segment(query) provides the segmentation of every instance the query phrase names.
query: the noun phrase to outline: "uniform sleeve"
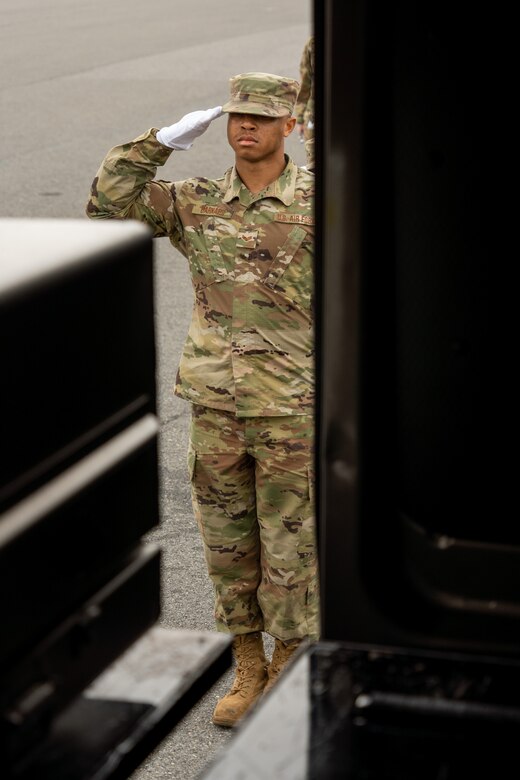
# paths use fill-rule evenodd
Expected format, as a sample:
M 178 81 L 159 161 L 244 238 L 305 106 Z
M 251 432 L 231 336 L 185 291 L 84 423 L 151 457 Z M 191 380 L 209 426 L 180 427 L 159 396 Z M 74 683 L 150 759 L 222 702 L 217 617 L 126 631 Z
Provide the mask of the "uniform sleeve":
M 304 48 L 301 59 L 300 66 L 300 87 L 295 108 L 295 114 L 298 124 L 304 123 L 304 116 L 308 101 L 311 95 L 312 81 L 313 76 L 310 55 L 310 45 L 309 41 Z
M 87 216 L 92 219 L 135 219 L 147 224 L 152 228 L 154 237 L 169 236 L 176 245 L 182 244 L 182 225 L 175 207 L 175 186 L 170 182 L 154 180 L 158 165 L 163 165 L 168 159 L 172 151 L 158 142 L 155 136 L 156 130 L 152 129 L 131 142 L 117 146 L 110 150 L 103 161 L 91 186 L 91 192 L 86 209 Z

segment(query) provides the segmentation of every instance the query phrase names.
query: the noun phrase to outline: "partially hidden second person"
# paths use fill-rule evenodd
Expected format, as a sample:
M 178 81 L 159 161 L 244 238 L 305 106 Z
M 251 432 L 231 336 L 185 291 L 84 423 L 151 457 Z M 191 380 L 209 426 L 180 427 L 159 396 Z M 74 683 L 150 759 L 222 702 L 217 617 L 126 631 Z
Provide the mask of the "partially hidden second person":
M 230 691 L 216 705 L 212 722 L 225 727 L 234 726 L 266 690 L 270 689 L 299 646 L 319 637 L 319 601 L 314 502 L 314 342 L 313 327 L 314 173 L 299 167 L 285 154 L 285 140 L 295 127 L 293 112 L 299 88 L 297 80 L 253 71 L 230 79 L 230 99 L 221 107 L 191 112 L 170 127 L 154 128 L 108 152 L 93 182 L 86 212 L 93 219 L 137 219 L 149 225 L 155 237 L 167 237 L 189 263 L 194 293 L 193 313 L 178 370 L 175 393 L 192 404 L 188 459 L 194 512 L 201 534 L 209 574 L 215 589 L 216 630 L 232 633 L 236 674 Z M 234 165 L 217 180 L 199 177 L 174 182 L 155 179 L 157 169 L 174 153 L 186 150 L 223 113 L 227 114 L 227 139 L 235 155 Z M 262 631 L 275 638 L 271 662 L 265 659 Z
M 314 91 L 315 53 L 314 36 L 311 36 L 306 42 L 303 49 L 300 62 L 300 87 L 294 111 L 297 123 L 297 131 L 301 139 L 306 141 L 314 137 L 315 105 Z

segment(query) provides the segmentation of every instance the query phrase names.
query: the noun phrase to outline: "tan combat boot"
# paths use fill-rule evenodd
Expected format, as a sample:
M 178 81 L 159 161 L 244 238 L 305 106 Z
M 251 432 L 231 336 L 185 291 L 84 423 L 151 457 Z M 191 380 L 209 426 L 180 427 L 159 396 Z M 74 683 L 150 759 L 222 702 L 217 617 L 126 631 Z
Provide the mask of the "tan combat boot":
M 302 643 L 302 639 L 291 640 L 286 643 L 276 638 L 272 659 L 267 671 L 268 677 L 268 681 L 264 689 L 264 693 L 271 689 L 278 679 L 283 670 L 290 660 L 292 656 Z
M 267 663 L 265 658 L 261 631 L 247 634 L 237 635 L 233 640 L 233 654 L 237 665 L 235 678 L 230 692 L 218 702 L 213 714 L 213 723 L 220 726 L 232 727 L 241 719 L 262 694 L 267 680 Z

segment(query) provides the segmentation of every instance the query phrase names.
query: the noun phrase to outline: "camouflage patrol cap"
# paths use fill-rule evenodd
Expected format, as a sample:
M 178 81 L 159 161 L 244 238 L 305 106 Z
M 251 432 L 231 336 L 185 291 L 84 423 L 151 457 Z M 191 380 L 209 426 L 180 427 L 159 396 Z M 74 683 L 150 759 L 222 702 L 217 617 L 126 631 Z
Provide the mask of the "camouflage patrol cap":
M 240 74 L 230 79 L 230 99 L 222 107 L 223 112 L 230 113 L 239 113 L 261 115 L 273 117 L 291 116 L 296 101 L 300 86 L 298 82 L 290 78 L 267 73 L 255 72 Z

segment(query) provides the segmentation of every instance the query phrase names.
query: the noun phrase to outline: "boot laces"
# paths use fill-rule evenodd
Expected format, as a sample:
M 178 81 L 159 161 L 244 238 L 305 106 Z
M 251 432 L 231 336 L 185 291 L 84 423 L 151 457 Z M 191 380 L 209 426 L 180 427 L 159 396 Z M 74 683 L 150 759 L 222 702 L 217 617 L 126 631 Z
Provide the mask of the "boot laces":
M 285 666 L 290 658 L 299 646 L 299 643 L 293 643 L 288 645 L 280 641 L 277 641 L 269 669 L 270 675 L 275 676 L 279 674 Z
M 251 689 L 258 685 L 263 673 L 265 675 L 266 665 L 262 647 L 258 643 L 257 639 L 251 641 L 248 634 L 243 637 L 239 637 L 236 650 L 237 660 L 235 679 L 231 689 L 230 694 L 238 694 L 244 697 L 248 697 Z
M 244 697 L 248 697 L 251 690 L 258 685 L 260 676 L 260 666 L 251 663 L 246 665 L 244 664 L 237 667 L 235 679 L 230 693 L 234 694 L 238 694 Z

